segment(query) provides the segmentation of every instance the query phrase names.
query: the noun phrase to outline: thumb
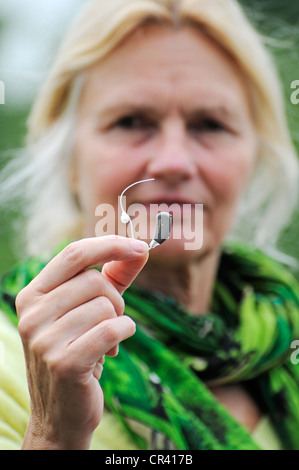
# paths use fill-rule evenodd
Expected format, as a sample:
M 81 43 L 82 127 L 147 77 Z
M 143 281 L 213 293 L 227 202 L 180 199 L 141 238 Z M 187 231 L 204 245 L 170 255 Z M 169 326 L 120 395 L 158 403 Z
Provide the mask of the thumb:
M 148 245 L 144 242 L 139 240 L 134 240 L 134 245 L 136 242 L 134 257 L 131 256 L 129 260 L 111 261 L 104 264 L 102 270 L 102 274 L 118 291 L 122 295 L 124 291 L 128 288 L 142 269 L 146 263 L 148 259 L 148 253 L 149 249 Z

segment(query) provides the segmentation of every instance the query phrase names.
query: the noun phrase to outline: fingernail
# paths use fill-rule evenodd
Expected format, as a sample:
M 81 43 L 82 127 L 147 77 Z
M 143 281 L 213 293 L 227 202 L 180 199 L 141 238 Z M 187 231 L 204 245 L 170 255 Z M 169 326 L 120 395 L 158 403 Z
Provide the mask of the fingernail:
M 149 248 L 146 242 L 139 240 L 135 240 L 134 238 L 131 242 L 133 250 L 137 253 L 144 254 L 149 251 Z

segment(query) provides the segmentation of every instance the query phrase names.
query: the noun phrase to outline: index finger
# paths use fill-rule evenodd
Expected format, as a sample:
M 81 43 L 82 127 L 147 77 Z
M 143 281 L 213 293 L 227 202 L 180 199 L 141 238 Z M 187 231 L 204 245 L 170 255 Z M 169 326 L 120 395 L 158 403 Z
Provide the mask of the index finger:
M 138 240 L 113 235 L 100 237 L 88 238 L 73 242 L 65 248 L 48 263 L 35 279 L 30 283 L 30 287 L 38 294 L 46 294 L 83 271 L 90 267 L 101 265 L 109 261 L 127 261 L 129 270 L 133 279 L 144 264 L 144 259 L 148 251 L 148 247 L 146 243 Z M 128 286 L 131 280 L 128 279 Z

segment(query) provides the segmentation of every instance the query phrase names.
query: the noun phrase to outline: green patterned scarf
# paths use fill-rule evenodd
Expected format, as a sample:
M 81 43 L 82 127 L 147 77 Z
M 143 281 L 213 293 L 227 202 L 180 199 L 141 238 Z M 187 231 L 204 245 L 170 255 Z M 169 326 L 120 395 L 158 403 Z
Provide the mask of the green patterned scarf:
M 198 316 L 191 315 L 173 300 L 159 293 L 150 292 L 133 285 L 125 292 L 126 312 L 138 325 L 135 335 L 121 344 L 116 358 L 107 357 L 100 382 L 104 392 L 106 405 L 118 418 L 140 448 L 145 449 L 213 450 L 222 449 L 259 449 L 248 431 L 236 421 L 214 397 L 205 384 L 212 385 L 234 383 L 241 383 L 256 401 L 263 412 L 269 416 L 285 448 L 299 450 L 299 365 L 292 364 L 290 360 L 292 340 L 299 339 L 299 288 L 295 279 L 284 268 L 261 252 L 236 244 L 224 247 L 214 289 L 211 312 Z M 0 308 L 17 324 L 14 304 L 17 293 L 37 275 L 46 263 L 38 258 L 19 265 L 2 279 L 0 286 Z

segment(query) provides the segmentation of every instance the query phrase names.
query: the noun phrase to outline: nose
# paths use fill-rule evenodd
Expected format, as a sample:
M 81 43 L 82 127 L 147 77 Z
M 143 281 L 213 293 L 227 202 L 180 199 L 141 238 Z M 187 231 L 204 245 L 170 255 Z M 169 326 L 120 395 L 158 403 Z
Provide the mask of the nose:
M 181 181 L 191 179 L 196 173 L 196 166 L 188 145 L 188 137 L 183 125 L 184 124 L 170 123 L 162 130 L 155 147 L 155 154 L 152 155 L 147 168 L 148 174 L 156 179 L 161 179 L 168 183 L 168 184 L 175 185 Z

